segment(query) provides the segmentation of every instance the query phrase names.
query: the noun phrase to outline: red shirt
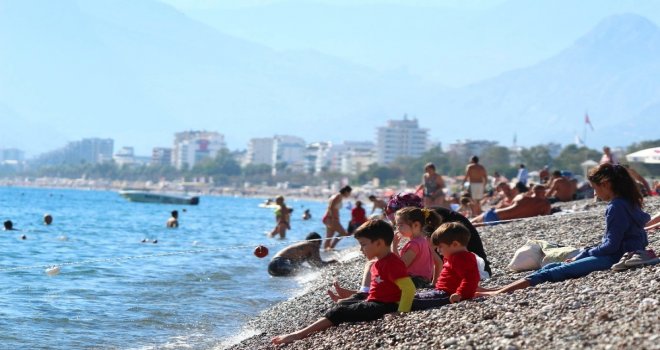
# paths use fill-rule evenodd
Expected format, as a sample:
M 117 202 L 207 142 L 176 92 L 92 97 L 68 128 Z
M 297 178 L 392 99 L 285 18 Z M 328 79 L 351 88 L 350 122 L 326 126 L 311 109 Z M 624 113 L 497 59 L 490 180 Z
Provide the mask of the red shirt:
M 480 278 L 479 272 L 475 255 L 471 252 L 467 251 L 464 251 L 453 254 L 448 257 L 444 257 L 444 262 L 442 271 L 436 284 L 436 289 L 444 291 L 450 295 L 456 293 L 461 295 L 461 299 L 471 299 L 474 295 L 477 289 Z
M 351 214 L 352 218 L 351 220 L 354 225 L 359 225 L 367 221 L 366 214 L 364 208 L 360 207 L 356 207 L 352 209 Z
M 404 262 L 397 256 L 390 252 L 388 255 L 376 261 L 371 267 L 371 281 L 369 293 L 367 301 L 376 301 L 386 303 L 398 303 L 401 298 L 401 290 L 395 283 L 396 280 L 409 277 Z

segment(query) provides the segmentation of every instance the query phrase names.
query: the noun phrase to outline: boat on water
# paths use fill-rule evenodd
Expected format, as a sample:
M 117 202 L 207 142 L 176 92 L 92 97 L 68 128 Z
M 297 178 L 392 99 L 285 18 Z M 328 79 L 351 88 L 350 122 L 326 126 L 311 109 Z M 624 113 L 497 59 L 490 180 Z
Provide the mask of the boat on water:
M 199 197 L 164 193 L 158 193 L 146 191 L 128 190 L 119 191 L 119 195 L 120 195 L 130 201 L 135 202 L 151 203 L 174 204 L 195 205 L 199 205 Z

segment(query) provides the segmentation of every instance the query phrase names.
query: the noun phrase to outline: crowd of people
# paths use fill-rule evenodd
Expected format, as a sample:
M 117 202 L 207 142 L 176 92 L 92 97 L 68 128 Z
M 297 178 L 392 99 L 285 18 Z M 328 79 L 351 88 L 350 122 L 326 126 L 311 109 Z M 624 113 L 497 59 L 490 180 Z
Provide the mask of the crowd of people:
M 658 262 L 654 252 L 648 248 L 647 231 L 660 228 L 660 214 L 653 217 L 643 211 L 643 186 L 627 167 L 614 163 L 611 156 L 589 172 L 588 181 L 597 200 L 607 202 L 604 234 L 600 244 L 582 249 L 578 255 L 561 263 L 553 263 L 509 285 L 490 289 L 479 287 L 479 281 L 491 275 L 490 263 L 476 227 L 551 213 L 551 203 L 573 200 L 576 187 L 561 171 L 544 168 L 545 173 L 539 172 L 541 183 L 532 184 L 525 166 L 521 164 L 515 187 L 504 181 L 498 181 L 491 196 L 486 195 L 487 173 L 477 157 L 472 158 L 466 169 L 465 180 L 467 187 L 459 200 L 460 205 L 453 207 L 453 199 L 443 196 L 444 183 L 433 164 L 426 164 L 422 183 L 417 189 L 420 193 L 398 193 L 384 205 L 369 197 L 373 204 L 372 213 L 380 208 L 384 214 L 367 219 L 362 203 L 356 204 L 348 230 L 344 230 L 339 221 L 339 210 L 342 200 L 350 196 L 351 190 L 348 185 L 331 197 L 323 221 L 326 227 L 326 238 L 314 233 L 312 241 L 288 247 L 276 255 L 276 260 L 289 259 L 297 266 L 308 260 L 312 266 L 322 266 L 333 262 L 320 260 L 319 249 L 334 247 L 338 238 L 352 233 L 366 259 L 360 286 L 352 288 L 335 283 L 327 293 L 335 304 L 317 321 L 295 332 L 274 337 L 273 344 L 288 343 L 345 322 L 369 321 L 396 314 L 437 307 L 478 297 L 487 297 L 549 282 L 557 282 L 584 276 L 594 271 L 611 269 L 620 270 Z M 481 205 L 489 205 L 488 211 L 481 212 Z

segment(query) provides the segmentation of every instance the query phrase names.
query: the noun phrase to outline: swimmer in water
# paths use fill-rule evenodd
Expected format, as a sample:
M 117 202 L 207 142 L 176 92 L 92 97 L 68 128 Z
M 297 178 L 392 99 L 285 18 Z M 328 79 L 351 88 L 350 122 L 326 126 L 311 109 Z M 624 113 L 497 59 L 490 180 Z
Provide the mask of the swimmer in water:
M 44 224 L 47 225 L 47 226 L 52 224 L 53 219 L 51 215 L 49 214 L 45 214 L 43 218 Z
M 166 225 L 167 228 L 177 228 L 179 227 L 178 218 L 178 212 L 177 210 L 173 210 L 171 213 L 171 217 L 167 220 Z

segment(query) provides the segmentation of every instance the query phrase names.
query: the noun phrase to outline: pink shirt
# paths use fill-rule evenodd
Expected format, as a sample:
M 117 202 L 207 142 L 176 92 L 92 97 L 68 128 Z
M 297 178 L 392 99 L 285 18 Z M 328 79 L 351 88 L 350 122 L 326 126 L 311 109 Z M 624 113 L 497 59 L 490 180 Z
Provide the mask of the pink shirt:
M 433 280 L 433 272 L 434 266 L 430 248 L 426 237 L 421 236 L 412 239 L 404 245 L 404 246 L 400 251 L 400 255 L 403 256 L 409 249 L 415 253 L 415 258 L 407 268 L 408 274 L 411 276 L 417 276 L 425 278 L 429 281 Z

